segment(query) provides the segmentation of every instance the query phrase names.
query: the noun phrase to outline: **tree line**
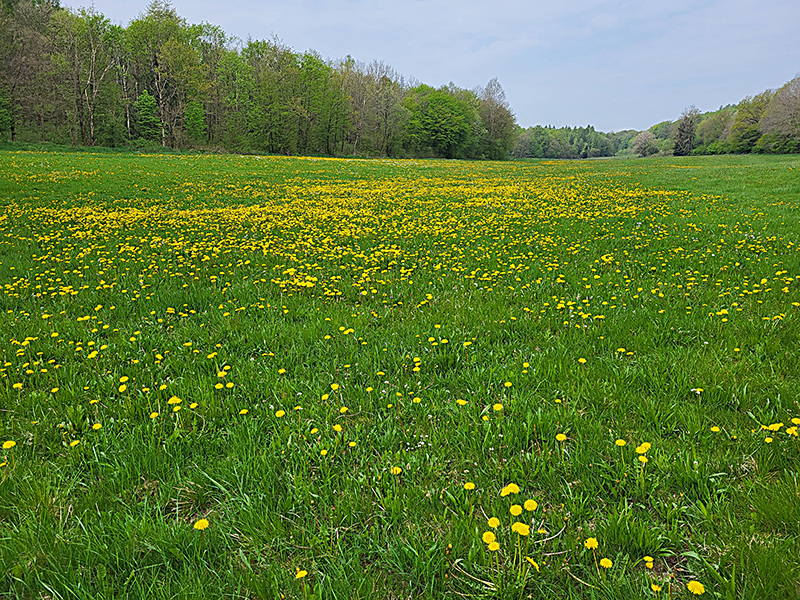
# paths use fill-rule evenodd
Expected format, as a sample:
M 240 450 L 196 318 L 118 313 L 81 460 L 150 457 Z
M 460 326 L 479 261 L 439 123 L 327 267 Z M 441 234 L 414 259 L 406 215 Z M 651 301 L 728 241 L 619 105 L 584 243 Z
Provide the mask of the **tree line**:
M 679 119 L 673 122 L 667 121 L 652 126 L 649 130 L 639 133 L 634 140 L 632 148 L 637 155 L 651 155 L 659 152 L 678 156 L 698 155 L 762 153 L 775 153 L 780 154 L 800 152 L 800 75 L 789 81 L 777 90 L 767 90 L 754 96 L 747 96 L 737 105 L 728 105 L 711 112 L 701 113 L 693 106 L 685 109 Z
M 0 140 L 151 149 L 169 147 L 254 153 L 466 158 L 473 159 L 538 158 L 574 159 L 613 156 L 800 152 L 800 76 L 776 90 L 769 90 L 707 114 L 689 106 L 677 120 L 661 122 L 642 132 L 632 130 L 604 133 L 588 127 L 519 127 L 500 83 L 494 78 L 484 87 L 467 90 L 451 84 L 437 88 L 407 80 L 383 62 L 362 63 L 351 58 L 324 60 L 316 51 L 295 52 L 276 38 L 241 42 L 210 23 L 189 24 L 164 0 L 155 0 L 125 27 L 116 25 L 93 8 L 63 9 L 56 0 L 0 0 Z
M 62 9 L 56 1 L 0 0 L 0 136 L 13 141 L 48 142 L 86 146 L 196 148 L 258 153 L 393 156 L 506 159 L 518 134 L 515 118 L 500 83 L 494 78 L 484 87 L 468 90 L 451 84 L 438 88 L 409 81 L 383 62 L 362 63 L 349 57 L 329 62 L 313 50 L 297 53 L 276 38 L 241 42 L 210 23 L 189 24 L 164 0 L 153 0 L 144 13 L 122 28 L 92 8 Z

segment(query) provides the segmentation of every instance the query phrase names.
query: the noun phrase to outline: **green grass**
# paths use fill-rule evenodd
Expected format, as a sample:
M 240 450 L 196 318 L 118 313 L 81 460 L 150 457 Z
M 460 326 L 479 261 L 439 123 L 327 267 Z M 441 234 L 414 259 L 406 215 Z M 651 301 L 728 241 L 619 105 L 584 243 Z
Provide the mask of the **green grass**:
M 0 342 L 3 354 L 0 406 L 4 462 L 0 474 L 0 595 L 24 598 L 500 598 L 689 598 L 688 582 L 702 582 L 706 598 L 800 598 L 800 447 L 792 419 L 800 419 L 797 310 L 800 306 L 800 158 L 747 156 L 612 161 L 484 163 L 185 155 L 37 152 L 0 152 Z M 508 511 L 528 498 L 539 505 L 516 519 Z M 491 553 L 481 538 L 494 532 L 501 548 Z M 531 525 L 529 537 L 510 531 L 513 521 Z M 500 494 L 512 482 L 520 493 Z

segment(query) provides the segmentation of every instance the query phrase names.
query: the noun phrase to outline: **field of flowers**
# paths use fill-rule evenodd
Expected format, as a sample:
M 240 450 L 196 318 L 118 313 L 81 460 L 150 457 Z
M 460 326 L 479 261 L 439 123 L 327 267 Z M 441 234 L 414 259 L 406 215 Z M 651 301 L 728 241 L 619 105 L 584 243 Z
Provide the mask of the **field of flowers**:
M 223 156 L 2 152 L 0 156 L 0 442 L 0 596 L 19 598 L 594 598 L 800 598 L 800 327 L 800 157 L 725 157 L 618 161 L 484 163 Z

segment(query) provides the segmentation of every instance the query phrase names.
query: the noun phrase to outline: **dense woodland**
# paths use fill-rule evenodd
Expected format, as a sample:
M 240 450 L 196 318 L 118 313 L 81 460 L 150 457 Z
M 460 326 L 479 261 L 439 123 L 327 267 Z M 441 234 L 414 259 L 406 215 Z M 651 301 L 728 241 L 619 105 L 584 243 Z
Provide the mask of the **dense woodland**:
M 154 0 L 146 11 L 123 29 L 92 9 L 66 10 L 49 2 L 5 4 L 0 25 L 0 46 L 3 60 L 0 87 L 0 127 L 12 140 L 57 142 L 88 146 L 161 146 L 284 154 L 422 156 L 504 159 L 513 145 L 517 127 L 501 86 L 495 78 L 481 89 L 467 90 L 451 85 L 437 89 L 408 81 L 381 62 L 361 63 L 350 58 L 329 62 L 313 51 L 297 53 L 276 39 L 239 41 L 228 37 L 221 29 L 211 24 L 189 25 L 165 0 Z
M 592 127 L 519 127 L 500 83 L 494 78 L 484 87 L 468 90 L 451 84 L 437 88 L 410 81 L 382 62 L 363 63 L 350 58 L 328 61 L 312 50 L 297 53 L 277 39 L 240 41 L 211 24 L 189 24 L 164 0 L 154 0 L 145 12 L 122 28 L 92 8 L 62 9 L 56 1 L 0 0 L 0 140 L 147 149 L 175 148 L 257 153 L 466 158 L 471 159 L 539 158 L 582 158 L 624 155 L 800 151 L 800 77 L 776 91 L 771 90 L 706 115 L 688 108 L 678 121 L 660 123 L 646 131 L 598 132 Z

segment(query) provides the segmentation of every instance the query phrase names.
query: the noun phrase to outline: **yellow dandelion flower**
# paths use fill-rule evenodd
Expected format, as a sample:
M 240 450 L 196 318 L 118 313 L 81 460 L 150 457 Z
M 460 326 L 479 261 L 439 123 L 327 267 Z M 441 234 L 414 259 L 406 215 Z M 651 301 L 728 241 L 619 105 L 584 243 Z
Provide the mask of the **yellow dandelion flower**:
M 12 448 L 16 446 L 16 442 L 12 440 L 7 440 L 9 441 L 5 441 L 2 445 L 2 448 L 5 450 Z
M 208 520 L 203 518 L 204 519 L 200 519 L 194 523 L 193 528 L 201 531 L 207 529 L 209 525 L 209 521 Z
M 522 506 L 518 505 L 519 504 L 515 504 L 510 507 L 510 513 L 514 516 L 519 516 L 522 512 Z
M 95 423 L 92 427 L 92 429 L 96 431 L 102 428 L 102 424 L 100 423 Z
M 307 571 L 297 568 L 297 571 L 295 577 L 297 580 L 302 579 L 308 575 Z
M 503 410 L 503 406 L 501 403 L 497 403 L 493 405 L 493 410 L 498 412 Z
M 519 523 L 516 529 L 516 533 L 521 536 L 526 537 L 530 535 L 530 526 L 526 524 L 522 523 Z
M 402 472 L 402 468 L 398 466 L 395 466 L 391 468 L 391 473 L 394 475 L 398 475 Z
M 499 519 L 495 517 L 492 517 L 488 519 L 487 523 L 489 527 L 493 528 L 497 528 L 500 524 Z
M 488 550 L 492 552 L 499 550 L 500 546 L 498 542 L 494 541 L 488 545 Z
M 524 502 L 524 507 L 526 511 L 532 512 L 536 510 L 538 506 L 537 502 L 535 500 L 529 499 Z
M 475 488 L 475 484 L 472 482 L 466 482 L 463 487 L 464 487 L 465 490 L 472 490 Z
M 687 584 L 687 588 L 692 594 L 697 595 L 701 595 L 705 593 L 705 589 L 703 585 L 698 581 L 692 580 Z
M 275 417 L 280 418 L 281 418 L 285 415 L 285 411 L 283 410 L 279 410 L 275 412 Z
M 613 562 L 609 559 L 608 558 L 604 558 L 600 560 L 600 566 L 607 569 L 611 568 L 613 566 Z
M 615 443 L 616 445 L 620 447 L 624 447 L 627 443 L 626 440 L 622 439 L 617 439 Z
M 597 539 L 593 537 L 592 537 L 585 540 L 584 545 L 587 549 L 591 549 L 592 550 L 597 549 L 599 545 Z
M 526 560 L 529 564 L 533 566 L 534 569 L 538 572 L 540 572 L 540 568 L 536 561 L 535 561 L 530 557 L 525 556 Z
M 562 442 L 566 441 L 567 437 L 565 434 L 561 433 L 560 433 L 556 435 L 556 439 L 558 442 Z
M 490 531 L 487 531 L 483 533 L 482 537 L 482 541 L 487 544 L 489 544 L 495 541 L 496 537 L 494 533 Z

